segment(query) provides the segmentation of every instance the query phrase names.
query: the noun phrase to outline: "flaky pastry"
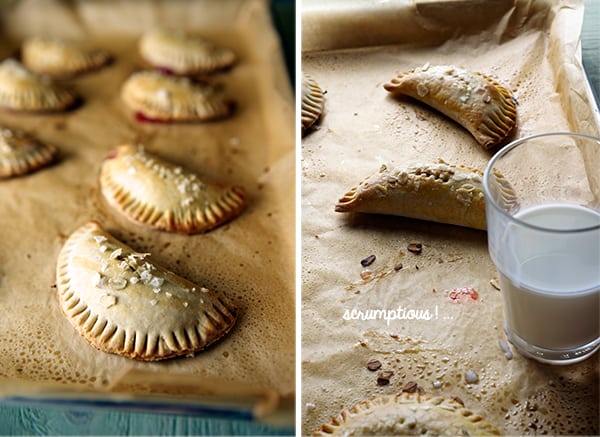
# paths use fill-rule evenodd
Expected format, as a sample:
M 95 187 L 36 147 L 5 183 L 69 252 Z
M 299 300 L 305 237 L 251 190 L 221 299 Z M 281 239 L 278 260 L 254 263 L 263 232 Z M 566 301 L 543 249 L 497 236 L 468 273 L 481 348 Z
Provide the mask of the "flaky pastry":
M 236 320 L 236 308 L 222 297 L 171 272 L 152 261 L 147 253 L 139 253 L 113 237 L 96 222 L 92 221 L 79 228 L 68 238 L 59 254 L 57 264 L 57 294 L 61 310 L 72 325 L 88 342 L 99 350 L 139 360 L 154 361 L 193 353 L 205 348 L 229 332 Z
M 189 234 L 206 232 L 232 219 L 241 213 L 245 204 L 245 190 L 240 187 L 223 185 L 203 180 L 195 174 L 146 151 L 143 147 L 130 145 L 121 145 L 111 152 L 102 165 L 100 173 L 100 191 L 108 203 L 131 220 L 163 230 Z
M 58 148 L 50 144 L 40 141 L 34 137 L 22 131 L 0 127 L 0 178 L 8 178 L 22 175 L 33 172 L 52 163 L 58 155 Z
M 360 402 L 348 409 L 344 409 L 328 423 L 321 426 L 313 435 L 322 437 L 334 435 L 345 436 L 362 436 L 369 435 L 388 436 L 397 435 L 458 436 L 500 435 L 498 429 L 479 415 L 474 413 L 455 400 L 437 396 L 433 397 L 425 394 L 403 392 L 398 394 L 376 397 Z
M 181 75 L 202 74 L 209 73 L 229 67 L 235 63 L 237 59 L 236 55 L 231 49 L 218 46 L 204 38 L 179 31 L 163 29 L 158 29 L 147 32 L 141 37 L 139 46 L 142 57 L 153 66 Z
M 45 74 L 56 77 L 62 77 L 71 76 L 97 69 L 107 64 L 110 59 L 109 53 L 99 50 L 91 50 L 85 49 L 73 42 L 55 37 L 41 36 L 35 36 L 25 40 L 22 47 L 22 59 L 24 64 L 31 70 L 40 74 Z
M 483 148 L 489 149 L 501 143 L 509 134 L 516 124 L 517 118 L 516 103 L 507 89 L 488 76 L 451 65 L 443 65 L 431 66 L 427 63 L 425 66 L 404 72 L 399 74 L 383 87 L 393 95 L 406 95 L 416 99 L 438 110 L 461 125 L 468 130 Z
M 0 64 L 0 107 L 16 111 L 44 112 L 65 110 L 76 103 L 77 99 L 74 93 L 52 82 L 48 77 L 39 75 L 29 71 L 21 63 L 9 57 Z
M 314 79 L 308 74 L 302 72 L 302 89 L 301 112 L 302 132 L 304 133 L 310 129 L 321 116 L 323 111 L 324 101 L 322 90 Z
M 121 90 L 121 96 L 124 102 L 134 111 L 149 120 L 165 121 L 206 121 L 224 118 L 231 114 L 233 107 L 231 103 L 226 100 L 218 88 L 211 85 L 194 82 L 187 78 L 170 76 L 154 71 L 143 71 L 132 74 L 125 82 Z
M 395 215 L 463 226 L 483 230 L 487 229 L 486 220 L 484 192 L 482 186 L 482 173 L 478 170 L 464 166 L 454 166 L 441 160 L 436 163 L 390 168 L 383 164 L 379 172 L 365 179 L 340 198 L 334 209 L 338 212 L 357 212 Z M 507 204 L 516 202 L 514 192 L 508 182 L 500 175 L 496 175 L 507 190 L 502 193 Z

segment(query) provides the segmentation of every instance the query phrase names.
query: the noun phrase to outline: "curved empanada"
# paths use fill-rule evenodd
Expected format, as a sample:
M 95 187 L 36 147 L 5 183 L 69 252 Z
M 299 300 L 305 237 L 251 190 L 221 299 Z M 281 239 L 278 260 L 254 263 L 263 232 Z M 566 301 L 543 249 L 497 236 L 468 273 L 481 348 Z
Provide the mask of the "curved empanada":
M 163 230 L 189 234 L 206 232 L 232 219 L 240 214 L 245 204 L 245 190 L 240 187 L 227 186 L 203 181 L 196 175 L 147 152 L 143 148 L 130 145 L 123 145 L 116 148 L 102 164 L 100 175 L 100 186 L 102 194 L 112 206 L 132 220 Z
M 71 76 L 96 69 L 105 65 L 110 59 L 109 54 L 103 51 L 97 50 L 86 50 L 73 42 L 54 37 L 44 37 L 38 36 L 26 39 L 23 44 L 21 54 L 23 62 L 30 70 L 40 74 L 45 74 L 57 77 Z
M 134 111 L 149 120 L 168 121 L 206 121 L 224 118 L 230 115 L 232 111 L 232 104 L 224 99 L 222 93 L 214 86 L 197 83 L 187 78 L 170 76 L 153 71 L 145 71 L 132 74 L 124 84 L 121 91 L 121 96 L 125 103 Z
M 48 77 L 40 76 L 27 70 L 22 64 L 15 60 L 9 58 L 0 63 L 0 107 L 16 111 L 62 111 L 75 104 L 77 99 L 74 93 L 55 84 Z
M 302 73 L 302 89 L 301 112 L 302 132 L 304 133 L 313 126 L 313 125 L 322 115 L 324 100 L 322 91 L 314 79 L 309 75 L 305 73 Z
M 40 141 L 22 131 L 0 127 L 0 178 L 8 178 L 33 172 L 41 168 L 50 164 L 58 156 L 58 149 L 54 146 Z
M 336 212 L 359 212 L 395 215 L 463 226 L 482 230 L 486 229 L 485 201 L 482 185 L 482 173 L 478 170 L 463 166 L 454 166 L 441 161 L 436 163 L 388 169 L 384 164 L 379 172 L 362 181 L 359 185 L 353 188 L 339 200 L 335 208 Z M 507 191 L 503 194 L 507 203 L 515 203 L 514 192 L 508 182 L 502 179 Z
M 384 395 L 360 402 L 348 409 L 344 409 L 328 423 L 321 426 L 313 435 L 322 437 L 331 435 L 348 436 L 354 436 L 377 435 L 381 436 L 402 435 L 442 435 L 446 436 L 471 435 L 500 435 L 500 431 L 481 416 L 474 413 L 455 400 L 438 396 L 434 397 L 425 394 L 404 392 L 399 394 L 389 395 Z
M 459 67 L 442 65 L 436 66 L 428 65 L 401 73 L 383 87 L 393 95 L 408 95 L 438 110 L 458 123 L 468 130 L 482 147 L 489 149 L 497 145 L 505 139 L 515 126 L 517 114 L 515 101 L 507 89 L 491 78 L 483 74 L 470 71 Z
M 193 36 L 181 31 L 174 31 L 163 29 L 146 32 L 140 40 L 139 46 L 142 57 L 153 66 L 181 75 L 202 74 L 209 73 L 229 67 L 235 63 L 237 58 L 234 52 L 228 48 L 220 47 L 205 39 L 197 36 Z
M 57 265 L 57 294 L 61 309 L 68 320 L 87 341 L 100 350 L 139 360 L 152 361 L 190 354 L 205 348 L 228 333 L 236 321 L 236 309 L 220 296 L 169 271 L 150 260 L 145 253 L 138 253 L 109 234 L 96 222 L 89 222 L 77 230 L 69 237 L 59 254 Z

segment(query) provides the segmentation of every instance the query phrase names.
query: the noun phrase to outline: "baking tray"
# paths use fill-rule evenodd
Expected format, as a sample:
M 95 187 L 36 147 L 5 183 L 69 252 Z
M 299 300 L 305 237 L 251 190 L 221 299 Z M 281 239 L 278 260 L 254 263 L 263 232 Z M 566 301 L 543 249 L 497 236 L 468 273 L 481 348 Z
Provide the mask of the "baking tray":
M 134 408 L 263 419 L 281 407 L 286 409 L 285 426 L 293 424 L 291 402 L 295 389 L 295 304 L 294 101 L 278 37 L 271 22 L 268 2 L 259 0 L 214 2 L 194 1 L 142 1 L 122 2 L 45 0 L 3 2 L 0 8 L 0 57 L 17 56 L 21 41 L 29 35 L 48 34 L 78 40 L 110 52 L 114 59 L 108 67 L 64 82 L 84 98 L 81 106 L 63 114 L 21 114 L 0 110 L 0 124 L 27 131 L 60 148 L 61 156 L 56 165 L 30 175 L 0 182 L 0 234 L 5 242 L 0 247 L 0 304 L 4 313 L 0 321 L 0 395 L 4 402 Z M 54 289 L 56 257 L 67 235 L 92 218 L 101 222 L 110 231 L 136 249 L 151 252 L 154 259 L 179 274 L 224 294 L 241 309 L 237 324 L 227 337 L 194 357 L 144 364 L 97 351 L 80 338 L 60 313 Z M 99 201 L 97 182 L 99 167 L 109 150 L 126 142 L 140 143 L 162 156 L 213 179 L 244 186 L 248 192 L 248 206 L 239 218 L 206 234 L 186 236 L 154 231 L 126 220 Z M 137 51 L 137 40 L 144 31 L 159 26 L 180 28 L 198 33 L 236 50 L 240 61 L 232 68 L 206 79 L 222 85 L 226 94 L 236 102 L 236 111 L 230 119 L 208 123 L 160 124 L 139 122 L 118 97 L 121 84 L 132 72 L 146 68 Z
M 496 289 L 496 270 L 488 254 L 485 232 L 398 217 L 334 213 L 335 202 L 360 180 L 378 171 L 382 164 L 397 165 L 442 160 L 483 169 L 497 148 L 488 152 L 476 144 L 468 132 L 439 113 L 411 99 L 391 98 L 382 86 L 399 72 L 427 64 L 453 64 L 491 75 L 511 90 L 518 103 L 518 126 L 508 140 L 543 131 L 576 131 L 598 136 L 598 110 L 581 64 L 579 37 L 583 15 L 583 1 L 450 0 L 369 2 L 305 1 L 302 5 L 302 70 L 313 77 L 325 93 L 324 113 L 314 129 L 302 138 L 302 412 L 302 434 L 309 434 L 342 410 L 373 396 L 396 393 L 416 385 L 429 394 L 460 398 L 469 409 L 485 417 L 506 434 L 598 434 L 599 354 L 572 367 L 545 366 L 523 358 L 513 350 L 513 359 L 507 360 L 499 342 L 507 342 L 503 329 L 501 293 Z M 408 311 L 402 319 L 354 320 L 351 310 L 395 310 L 401 307 Z M 377 373 L 367 370 L 367 362 L 374 357 L 393 373 L 388 385 L 377 385 Z M 590 183 L 598 183 L 597 157 L 590 157 Z M 421 242 L 423 250 L 419 256 L 406 250 L 411 242 Z M 465 374 L 470 369 L 480 377 L 476 384 L 466 383 Z M 373 264 L 363 268 L 361 260 L 376 254 Z M 415 318 L 416 311 L 428 311 L 431 319 Z

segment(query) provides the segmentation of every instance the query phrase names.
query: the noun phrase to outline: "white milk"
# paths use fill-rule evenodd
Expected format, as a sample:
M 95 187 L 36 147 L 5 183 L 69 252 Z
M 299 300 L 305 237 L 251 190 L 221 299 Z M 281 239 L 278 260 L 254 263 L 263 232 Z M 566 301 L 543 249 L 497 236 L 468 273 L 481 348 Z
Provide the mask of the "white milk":
M 504 297 L 506 325 L 511 336 L 515 335 L 528 344 L 540 348 L 552 350 L 573 350 L 600 339 L 600 230 L 567 234 L 540 232 L 523 226 L 509 225 L 505 233 L 504 247 L 513 261 L 508 271 L 500 271 L 500 283 Z M 515 217 L 527 223 L 551 229 L 569 229 L 596 226 L 600 225 L 600 214 L 580 206 L 552 204 L 535 207 L 519 212 Z

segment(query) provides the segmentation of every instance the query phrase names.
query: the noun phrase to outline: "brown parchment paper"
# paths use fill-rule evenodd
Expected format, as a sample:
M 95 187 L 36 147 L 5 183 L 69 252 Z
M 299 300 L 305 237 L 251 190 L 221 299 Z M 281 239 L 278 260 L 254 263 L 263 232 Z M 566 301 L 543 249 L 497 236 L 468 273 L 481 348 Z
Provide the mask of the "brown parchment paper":
M 453 64 L 492 75 L 511 90 L 518 102 L 518 127 L 510 139 L 545 131 L 576 131 L 598 135 L 598 126 L 580 62 L 579 35 L 584 10 L 581 1 L 500 1 L 483 1 L 343 2 L 304 1 L 302 28 L 303 47 L 302 66 L 325 90 L 325 111 L 317 128 L 302 139 L 302 433 L 309 434 L 341 410 L 373 396 L 399 392 L 413 381 L 428 394 L 459 397 L 468 408 L 482 415 L 507 434 L 598 434 L 598 354 L 579 364 L 563 367 L 542 365 L 522 357 L 511 347 L 513 359 L 507 360 L 499 342 L 504 340 L 501 294 L 491 283 L 497 277 L 488 252 L 485 232 L 397 217 L 335 213 L 336 199 L 384 164 L 400 165 L 442 159 L 483 169 L 495 150 L 485 152 L 465 130 L 442 115 L 413 100 L 390 98 L 382 86 L 398 72 L 426 64 Z M 352 320 L 352 310 L 396 310 L 396 319 Z M 382 362 L 382 369 L 394 372 L 388 385 L 377 386 L 377 373 L 365 367 L 372 357 Z M 465 295 L 454 302 L 447 291 L 459 288 L 477 290 L 477 300 Z M 598 152 L 590 153 L 588 178 L 592 185 L 597 173 Z M 464 374 L 470 369 L 480 377 L 478 383 L 468 384 Z M 411 241 L 423 244 L 419 256 L 406 250 Z M 376 254 L 374 263 L 364 268 L 360 260 Z
M 59 35 L 112 53 L 114 60 L 109 67 L 64 82 L 84 98 L 82 106 L 63 114 L 19 114 L 0 110 L 0 125 L 21 128 L 61 148 L 61 160 L 52 167 L 24 177 L 0 181 L 0 395 L 85 389 L 95 393 L 211 394 L 241 399 L 247 394 L 293 396 L 295 383 L 294 194 L 294 104 L 276 33 L 271 24 L 267 1 L 139 1 L 123 2 L 46 0 L 3 3 L 0 9 L 2 57 L 16 55 L 24 37 L 39 34 Z M 108 230 L 138 250 L 151 252 L 154 259 L 182 276 L 227 296 L 240 308 L 238 323 L 226 338 L 194 357 L 145 364 L 94 350 L 62 317 L 55 294 L 55 262 L 66 236 L 90 219 L 99 220 Z M 99 167 L 109 150 L 125 142 L 139 142 L 155 153 L 211 179 L 243 186 L 248 190 L 248 207 L 237 219 L 207 234 L 188 236 L 155 231 L 122 218 L 99 200 L 97 183 Z M 240 61 L 231 69 L 205 78 L 223 86 L 226 94 L 237 103 L 233 117 L 217 122 L 194 124 L 139 123 L 119 98 L 120 86 L 132 72 L 146 67 L 136 51 L 140 33 L 161 25 L 190 30 L 236 50 Z

